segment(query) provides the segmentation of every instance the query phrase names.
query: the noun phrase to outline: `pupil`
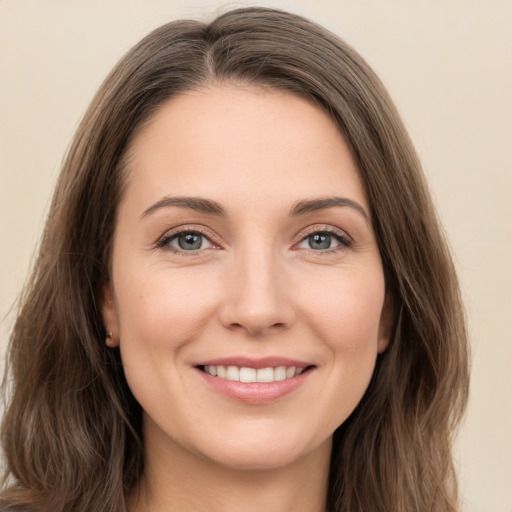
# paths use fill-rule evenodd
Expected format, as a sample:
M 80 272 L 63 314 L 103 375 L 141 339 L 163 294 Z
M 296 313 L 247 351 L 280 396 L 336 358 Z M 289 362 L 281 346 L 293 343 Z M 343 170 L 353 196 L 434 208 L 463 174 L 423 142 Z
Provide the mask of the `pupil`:
M 326 234 L 313 234 L 315 235 L 310 235 L 309 239 L 310 247 L 313 249 L 326 249 L 330 248 L 331 242 L 331 236 Z
M 193 250 L 200 249 L 202 242 L 202 235 L 195 234 L 189 233 L 190 234 L 181 235 L 178 239 L 178 244 L 181 249 L 188 250 Z

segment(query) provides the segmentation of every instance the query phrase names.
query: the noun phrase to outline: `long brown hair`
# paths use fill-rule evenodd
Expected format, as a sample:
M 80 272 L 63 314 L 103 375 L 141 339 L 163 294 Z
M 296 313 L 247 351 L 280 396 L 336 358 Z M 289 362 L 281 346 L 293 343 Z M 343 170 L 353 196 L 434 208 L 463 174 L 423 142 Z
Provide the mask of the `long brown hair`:
M 250 84 L 290 91 L 315 103 L 337 122 L 352 150 L 367 192 L 388 288 L 393 298 L 396 317 L 391 345 L 378 359 L 372 382 L 353 414 L 334 434 L 328 501 L 330 512 L 451 512 L 457 510 L 457 490 L 451 455 L 451 437 L 463 411 L 467 397 L 468 369 L 465 325 L 455 271 L 414 150 L 403 125 L 381 82 L 358 54 L 336 36 L 304 18 L 277 10 L 252 7 L 225 12 L 210 23 L 177 20 L 156 29 L 125 55 L 104 82 L 89 107 L 71 145 L 58 182 L 32 277 L 23 295 L 10 342 L 4 386 L 9 395 L 1 433 L 7 463 L 1 500 L 7 510 L 70 511 L 125 511 L 125 495 L 138 480 L 144 467 L 140 405 L 134 400 L 124 378 L 118 351 L 108 349 L 97 301 L 98 291 L 108 277 L 117 206 L 123 193 L 123 157 L 134 133 L 169 96 L 214 82 Z

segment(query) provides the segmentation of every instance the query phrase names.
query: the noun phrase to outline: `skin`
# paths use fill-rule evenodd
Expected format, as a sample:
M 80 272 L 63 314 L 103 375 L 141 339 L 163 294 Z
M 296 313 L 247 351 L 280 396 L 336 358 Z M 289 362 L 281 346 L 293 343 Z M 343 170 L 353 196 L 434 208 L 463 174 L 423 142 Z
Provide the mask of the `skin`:
M 114 241 L 111 282 L 103 288 L 102 310 L 106 328 L 114 334 L 108 345 L 120 345 L 127 382 L 144 411 L 144 439 L 147 460 L 142 480 L 130 497 L 130 510 L 290 511 L 324 511 L 332 433 L 352 412 L 368 387 L 377 355 L 388 347 L 391 308 L 386 296 L 382 264 L 371 224 L 369 204 L 351 154 L 335 123 L 314 105 L 291 93 L 219 84 L 176 96 L 164 104 L 136 136 L 129 150 L 128 182 L 120 207 Z M 246 403 L 225 396 L 212 389 L 195 366 L 199 361 L 238 356 L 253 357 L 280 356 L 306 361 L 311 367 L 301 386 L 277 400 L 261 404 Z M 202 197 L 221 206 L 225 215 L 217 215 L 178 205 L 161 206 L 163 197 Z M 354 204 L 327 207 L 295 215 L 289 213 L 301 201 L 334 197 L 347 198 Z M 204 236 L 200 250 L 180 250 L 176 231 L 198 231 Z M 328 250 L 312 246 L 310 234 L 332 232 Z

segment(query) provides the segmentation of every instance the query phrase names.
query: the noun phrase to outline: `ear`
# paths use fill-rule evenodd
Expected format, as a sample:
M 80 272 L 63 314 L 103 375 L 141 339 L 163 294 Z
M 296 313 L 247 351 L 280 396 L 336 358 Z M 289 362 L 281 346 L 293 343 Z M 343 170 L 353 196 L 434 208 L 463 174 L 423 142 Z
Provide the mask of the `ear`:
M 395 316 L 394 309 L 394 303 L 390 292 L 386 291 L 380 320 L 378 336 L 378 353 L 381 354 L 386 350 L 390 342 L 391 336 L 393 329 Z
M 110 283 L 106 283 L 102 286 L 99 300 L 101 311 L 106 333 L 106 344 L 109 348 L 113 348 L 119 346 L 119 324 L 117 310 L 112 289 Z

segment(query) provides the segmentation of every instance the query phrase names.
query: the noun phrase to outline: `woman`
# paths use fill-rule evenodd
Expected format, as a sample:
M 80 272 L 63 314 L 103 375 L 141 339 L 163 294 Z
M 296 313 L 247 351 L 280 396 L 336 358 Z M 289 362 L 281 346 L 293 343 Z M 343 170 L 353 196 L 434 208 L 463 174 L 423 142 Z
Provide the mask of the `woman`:
M 250 7 L 225 13 L 210 23 L 175 21 L 152 32 L 123 58 L 100 88 L 77 132 L 60 176 L 31 283 L 24 296 L 11 339 L 9 361 L 12 389 L 1 432 L 7 463 L 2 501 L 4 510 L 98 511 L 197 510 L 412 511 L 457 511 L 457 495 L 450 449 L 451 436 L 465 406 L 468 378 L 465 328 L 455 273 L 413 148 L 386 91 L 365 62 L 339 38 L 303 18 L 277 10 Z

